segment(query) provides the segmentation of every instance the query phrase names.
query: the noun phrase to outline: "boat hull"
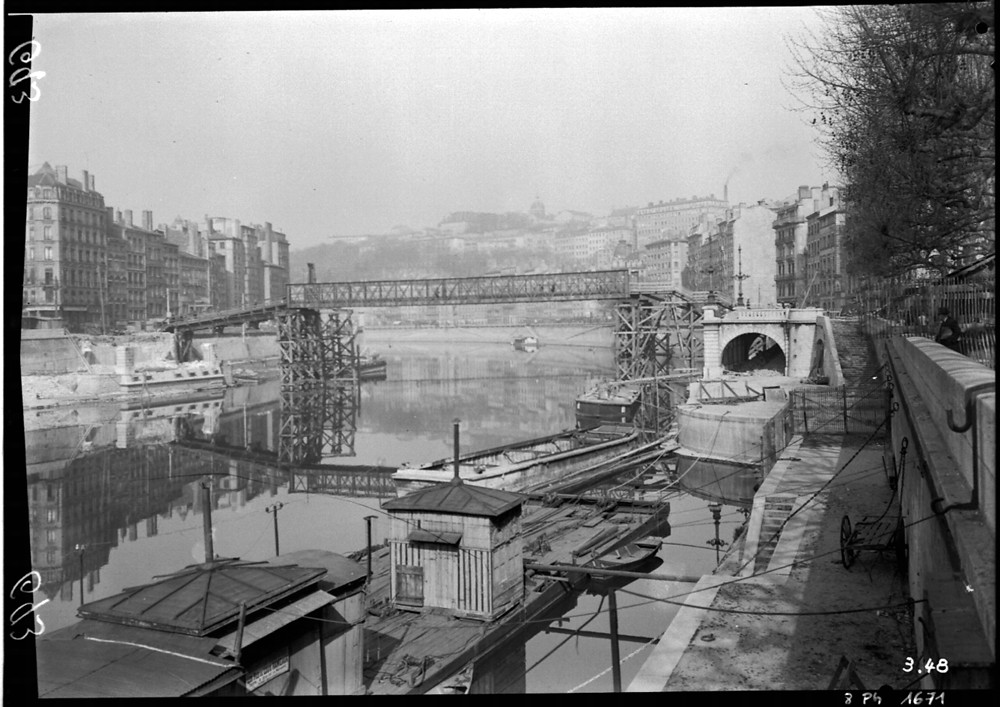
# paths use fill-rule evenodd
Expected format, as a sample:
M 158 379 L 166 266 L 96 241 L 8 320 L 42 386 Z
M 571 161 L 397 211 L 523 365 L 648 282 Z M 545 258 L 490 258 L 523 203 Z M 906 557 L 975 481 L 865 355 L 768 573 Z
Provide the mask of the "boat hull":
M 634 431 L 616 434 L 600 434 L 598 430 L 591 430 L 593 443 L 568 447 L 569 441 L 576 433 L 563 433 L 521 445 L 509 445 L 507 453 L 501 448 L 459 457 L 460 477 L 463 481 L 490 488 L 511 491 L 521 491 L 530 486 L 559 480 L 588 466 L 612 459 L 639 446 L 638 432 Z M 416 468 L 403 468 L 392 474 L 398 497 L 432 485 L 451 482 L 454 477 L 453 461 L 445 460 Z M 539 455 L 530 460 L 494 464 L 488 463 L 507 456 L 528 455 L 531 448 L 542 449 L 550 445 L 559 446 L 560 442 L 568 448 L 551 454 Z

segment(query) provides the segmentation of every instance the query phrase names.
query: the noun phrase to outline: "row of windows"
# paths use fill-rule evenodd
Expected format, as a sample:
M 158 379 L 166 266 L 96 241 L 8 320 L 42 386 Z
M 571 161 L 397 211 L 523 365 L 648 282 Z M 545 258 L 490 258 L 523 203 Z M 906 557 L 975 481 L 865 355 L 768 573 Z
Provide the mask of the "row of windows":
M 48 206 L 38 207 L 34 205 L 27 205 L 27 216 L 28 220 L 34 220 L 40 218 L 43 220 L 53 220 L 57 210 L 59 212 L 61 221 L 79 222 L 92 226 L 103 227 L 105 224 L 105 215 L 98 213 L 94 213 L 89 211 L 65 208 L 61 208 Z

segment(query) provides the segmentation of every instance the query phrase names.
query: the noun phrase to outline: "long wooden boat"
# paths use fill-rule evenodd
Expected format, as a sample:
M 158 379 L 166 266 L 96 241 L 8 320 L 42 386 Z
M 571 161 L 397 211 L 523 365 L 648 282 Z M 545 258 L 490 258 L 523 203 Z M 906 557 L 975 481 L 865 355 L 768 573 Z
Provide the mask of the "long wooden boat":
M 578 427 L 583 429 L 609 423 L 624 424 L 631 423 L 641 404 L 641 390 L 639 386 L 619 382 L 601 383 L 576 399 L 576 418 Z
M 359 361 L 358 370 L 360 380 L 386 380 L 387 362 L 377 354 L 369 356 L 362 356 Z
M 630 452 L 639 445 L 639 433 L 632 427 L 606 425 L 586 430 L 570 430 L 551 435 L 459 456 L 459 474 L 463 481 L 501 490 L 519 491 L 545 482 L 559 480 L 598 462 L 607 461 Z M 398 495 L 402 496 L 430 485 L 450 482 L 454 476 L 454 458 L 446 458 L 415 467 L 401 467 L 392 476 Z

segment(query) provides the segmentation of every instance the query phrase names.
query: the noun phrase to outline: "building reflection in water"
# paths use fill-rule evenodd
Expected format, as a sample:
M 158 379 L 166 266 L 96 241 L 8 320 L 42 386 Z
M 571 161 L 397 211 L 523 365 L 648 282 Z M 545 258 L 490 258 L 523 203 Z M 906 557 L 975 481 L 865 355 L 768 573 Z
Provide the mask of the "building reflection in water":
M 223 397 L 195 402 L 119 410 L 113 420 L 86 409 L 78 416 L 94 422 L 44 429 L 39 422 L 25 434 L 31 566 L 40 573 L 43 598 L 74 602 L 81 575 L 80 546 L 85 590 L 92 594 L 113 549 L 126 541 L 134 542 L 157 536 L 162 520 L 201 514 L 201 479 L 211 478 L 213 509 L 242 508 L 260 495 L 274 496 L 281 490 L 331 493 L 342 496 L 383 496 L 392 492 L 388 477 L 374 482 L 361 471 L 345 475 L 336 465 L 345 452 L 353 454 L 353 433 L 364 435 L 391 434 L 403 441 L 444 438 L 457 409 L 472 411 L 475 419 L 463 441 L 470 449 L 489 446 L 539 434 L 540 425 L 555 431 L 574 426 L 574 398 L 598 379 L 602 370 L 585 361 L 557 362 L 531 367 L 527 357 L 513 361 L 507 356 L 445 354 L 388 357 L 387 381 L 364 384 L 350 415 L 340 408 L 326 418 L 318 464 L 302 466 L 280 462 L 288 414 L 281 406 L 280 381 L 225 390 Z M 149 575 L 176 569 L 172 567 L 152 567 Z M 302 446 L 315 448 L 316 440 L 306 440 Z M 350 438 L 349 450 L 336 445 Z M 605 377 L 612 371 L 608 355 Z

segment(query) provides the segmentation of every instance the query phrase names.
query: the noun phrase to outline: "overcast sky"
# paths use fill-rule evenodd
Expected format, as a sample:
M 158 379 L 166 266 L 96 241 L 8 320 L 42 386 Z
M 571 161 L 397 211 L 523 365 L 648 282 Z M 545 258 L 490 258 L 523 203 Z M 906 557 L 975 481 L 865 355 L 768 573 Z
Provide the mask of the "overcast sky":
M 783 36 L 817 24 L 812 8 L 726 8 L 712 9 L 569 9 L 37 15 L 34 34 L 41 47 L 32 68 L 47 74 L 38 82 L 41 98 L 32 104 L 29 167 L 67 165 L 73 178 L 87 168 L 108 205 L 138 213 L 151 208 L 156 224 L 208 214 L 273 225 L 287 234 L 294 249 L 320 243 L 331 234 L 384 233 L 395 225 L 434 226 L 452 211 L 525 212 L 537 195 L 551 214 L 567 208 L 602 215 L 613 208 L 694 195 L 721 194 L 728 179 L 730 202 L 786 197 L 799 185 L 833 180 L 802 114 L 787 110 L 795 103 L 780 84 L 788 59 Z

